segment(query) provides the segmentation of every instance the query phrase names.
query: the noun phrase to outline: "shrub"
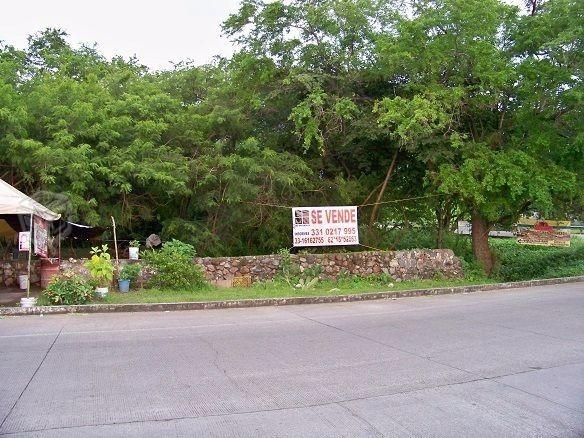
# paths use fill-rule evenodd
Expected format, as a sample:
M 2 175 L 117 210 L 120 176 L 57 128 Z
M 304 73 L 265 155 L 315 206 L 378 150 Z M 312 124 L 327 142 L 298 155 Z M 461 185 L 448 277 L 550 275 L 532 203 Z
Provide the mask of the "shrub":
M 306 278 L 304 277 L 299 279 L 298 283 L 294 286 L 296 288 L 294 289 L 304 290 L 308 290 L 314 288 L 317 283 L 318 283 L 319 279 L 318 277 Z
M 92 255 L 90 259 L 85 263 L 85 267 L 88 269 L 91 276 L 100 286 L 107 286 L 113 280 L 114 267 L 111 261 L 111 257 L 108 252 L 108 245 L 102 245 L 102 247 L 92 247 L 91 253 Z
M 191 289 L 199 289 L 205 285 L 205 280 L 202 268 L 193 261 L 196 254 L 193 246 L 174 239 L 163 244 L 161 250 L 148 250 L 143 253 L 143 259 L 148 267 L 153 270 L 153 275 L 149 282 L 151 286 L 162 288 Z
M 320 276 L 324 271 L 323 267 L 319 264 L 315 264 L 312 266 L 304 269 L 294 287 L 297 289 L 305 290 L 312 289 L 320 280 Z
M 127 280 L 134 281 L 137 279 L 140 274 L 141 270 L 141 266 L 137 263 L 128 263 L 123 266 L 119 275 L 119 279 L 123 280 Z
M 323 274 L 324 270 L 323 266 L 319 264 L 315 264 L 303 270 L 301 277 L 307 279 L 316 278 L 318 279 Z
M 91 300 L 93 292 L 93 286 L 82 276 L 74 274 L 63 274 L 60 276 L 54 277 L 43 294 L 46 299 L 52 304 L 59 305 L 84 304 Z
M 487 278 L 482 265 L 472 257 L 466 258 L 461 257 L 460 260 L 461 260 L 462 268 L 464 274 L 464 278 L 470 281 L 480 282 L 486 280 Z
M 300 273 L 299 265 L 292 261 L 290 250 L 286 248 L 278 250 L 278 255 L 280 255 L 281 259 L 277 276 L 278 279 L 292 286 L 292 285 L 297 283 L 299 273 Z
M 571 247 L 542 247 L 516 244 L 515 240 L 492 240 L 492 246 L 497 259 L 496 275 L 505 281 L 518 281 L 539 278 L 561 277 L 567 275 L 584 275 L 584 243 L 573 238 Z

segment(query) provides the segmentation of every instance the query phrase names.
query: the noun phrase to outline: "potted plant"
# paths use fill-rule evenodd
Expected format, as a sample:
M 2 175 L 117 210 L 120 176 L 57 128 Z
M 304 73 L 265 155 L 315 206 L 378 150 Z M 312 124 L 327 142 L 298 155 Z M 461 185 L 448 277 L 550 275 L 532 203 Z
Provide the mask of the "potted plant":
M 92 255 L 90 259 L 85 263 L 85 266 L 88 270 L 91 276 L 97 284 L 95 291 L 98 297 L 103 298 L 108 295 L 108 287 L 113 279 L 114 267 L 111 261 L 111 257 L 108 252 L 108 247 L 105 243 L 102 247 L 92 247 L 91 253 Z
M 135 281 L 138 277 L 140 275 L 141 269 L 140 265 L 137 263 L 126 263 L 123 267 L 119 275 L 118 283 L 119 287 L 119 291 L 123 293 L 129 292 L 131 281 Z
M 137 240 L 132 240 L 129 245 L 129 259 L 132 260 L 138 260 L 139 258 L 139 250 L 140 242 Z
M 20 290 L 26 291 L 27 295 L 21 298 L 20 301 L 21 307 L 35 307 L 37 302 L 37 297 L 33 297 L 29 296 L 30 291 L 28 281 L 29 283 L 29 277 L 26 273 L 18 276 Z

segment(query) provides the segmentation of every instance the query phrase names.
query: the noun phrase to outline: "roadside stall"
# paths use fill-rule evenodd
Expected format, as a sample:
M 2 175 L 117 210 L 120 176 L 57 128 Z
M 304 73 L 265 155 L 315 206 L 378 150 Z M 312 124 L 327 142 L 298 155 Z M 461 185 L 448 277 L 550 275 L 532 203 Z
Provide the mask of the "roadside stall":
M 27 253 L 26 274 L 26 297 L 21 298 L 21 306 L 30 306 L 36 304 L 36 298 L 30 297 L 31 275 L 31 265 L 33 258 L 33 254 L 39 256 L 41 263 L 40 267 L 41 287 L 59 268 L 59 259 L 53 260 L 49 259 L 49 250 L 48 246 L 51 224 L 59 219 L 60 215 L 52 211 L 4 181 L 0 178 L 0 216 L 2 235 L 7 236 L 13 233 L 14 237 L 18 239 L 18 251 Z M 21 275 L 20 282 L 25 281 Z

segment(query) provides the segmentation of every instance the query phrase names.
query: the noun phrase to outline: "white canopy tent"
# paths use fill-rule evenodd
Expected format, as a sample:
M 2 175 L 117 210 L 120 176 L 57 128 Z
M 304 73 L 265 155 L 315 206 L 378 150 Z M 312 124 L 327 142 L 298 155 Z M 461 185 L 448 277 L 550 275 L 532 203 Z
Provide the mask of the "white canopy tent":
M 54 221 L 60 219 L 60 214 L 57 214 L 4 181 L 5 180 L 0 179 L 0 215 L 35 215 L 49 221 Z

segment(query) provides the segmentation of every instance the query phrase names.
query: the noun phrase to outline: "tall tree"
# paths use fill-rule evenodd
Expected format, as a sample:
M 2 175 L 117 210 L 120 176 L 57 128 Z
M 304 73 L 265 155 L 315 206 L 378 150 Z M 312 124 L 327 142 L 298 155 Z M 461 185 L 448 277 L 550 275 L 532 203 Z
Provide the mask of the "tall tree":
M 428 167 L 428 180 L 434 182 L 439 192 L 459 200 L 471 216 L 473 252 L 489 274 L 493 268 L 493 259 L 488 242 L 488 234 L 493 224 L 511 222 L 528 209 L 547 211 L 553 208 L 554 200 L 572 191 L 576 185 L 574 175 L 564 160 L 557 158 L 572 147 L 569 141 L 556 141 L 543 147 L 535 147 L 542 138 L 531 130 L 547 118 L 536 108 L 547 100 L 530 92 L 528 100 L 524 94 L 529 80 L 521 70 L 530 62 L 513 37 L 515 30 L 522 22 L 515 8 L 495 0 L 480 1 L 436 0 L 412 3 L 413 17 L 402 19 L 396 34 L 381 40 L 379 47 L 389 73 L 403 78 L 403 84 L 394 97 L 387 97 L 378 103 L 379 120 L 404 146 L 415 152 Z M 566 134 L 557 124 L 547 125 L 550 131 L 546 137 L 558 139 Z M 561 93 L 573 91 L 568 85 Z

